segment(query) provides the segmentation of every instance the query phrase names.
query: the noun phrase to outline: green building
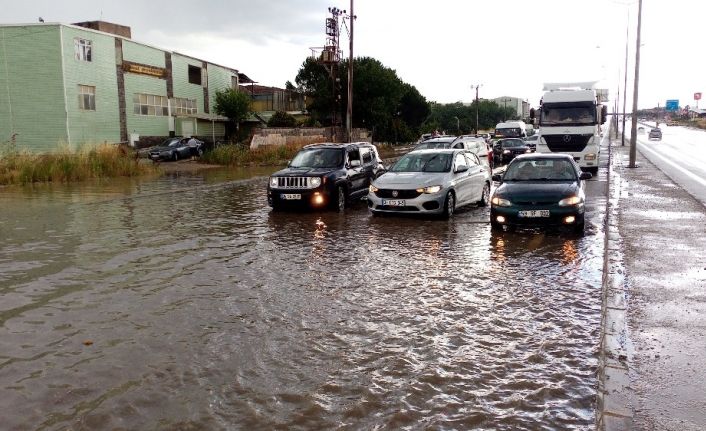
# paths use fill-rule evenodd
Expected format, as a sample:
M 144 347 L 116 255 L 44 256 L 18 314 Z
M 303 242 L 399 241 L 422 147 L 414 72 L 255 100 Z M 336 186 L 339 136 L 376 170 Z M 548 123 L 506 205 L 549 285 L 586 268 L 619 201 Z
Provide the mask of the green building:
M 105 143 L 127 143 L 142 147 L 158 142 L 169 136 L 196 136 L 205 141 L 219 140 L 224 136 L 226 119 L 214 114 L 215 92 L 238 87 L 240 82 L 249 80 L 236 70 L 177 53 L 164 50 L 131 40 L 129 27 L 98 21 L 70 25 L 55 23 L 0 25 L 0 144 L 13 141 L 18 148 L 36 152 L 52 151 L 63 145 L 73 148 L 86 144 Z

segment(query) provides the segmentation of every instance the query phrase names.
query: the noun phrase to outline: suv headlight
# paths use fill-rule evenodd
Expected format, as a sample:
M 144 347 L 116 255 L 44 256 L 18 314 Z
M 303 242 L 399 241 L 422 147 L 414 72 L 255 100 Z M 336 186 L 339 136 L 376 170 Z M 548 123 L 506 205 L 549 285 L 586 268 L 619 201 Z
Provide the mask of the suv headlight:
M 583 200 L 578 196 L 572 196 L 563 199 L 558 202 L 558 205 L 563 207 L 564 206 L 572 206 L 580 204 Z
M 512 204 L 509 200 L 499 197 L 493 197 L 491 201 L 492 205 L 503 207 L 507 207 L 512 206 Z
M 277 188 L 278 186 L 278 178 L 276 177 L 270 177 L 270 187 L 273 188 Z
M 311 187 L 312 188 L 316 188 L 320 186 L 321 184 L 321 177 L 311 177 L 309 183 Z
M 441 190 L 441 186 L 439 185 L 435 185 L 437 186 L 430 186 L 422 188 L 416 189 L 416 192 L 421 193 L 425 193 L 430 194 L 437 193 Z

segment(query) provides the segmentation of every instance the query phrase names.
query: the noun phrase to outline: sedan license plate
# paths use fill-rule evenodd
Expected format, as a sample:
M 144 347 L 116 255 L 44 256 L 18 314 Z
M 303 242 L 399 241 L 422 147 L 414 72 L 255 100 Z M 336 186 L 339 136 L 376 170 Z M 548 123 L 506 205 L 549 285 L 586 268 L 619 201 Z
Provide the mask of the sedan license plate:
M 529 218 L 549 217 L 550 215 L 550 211 L 548 210 L 526 210 L 524 211 L 519 211 L 518 213 L 518 217 Z
M 387 206 L 405 206 L 405 200 L 387 200 L 383 199 L 382 201 L 382 205 Z
M 301 200 L 301 194 L 281 194 L 281 198 L 284 200 Z

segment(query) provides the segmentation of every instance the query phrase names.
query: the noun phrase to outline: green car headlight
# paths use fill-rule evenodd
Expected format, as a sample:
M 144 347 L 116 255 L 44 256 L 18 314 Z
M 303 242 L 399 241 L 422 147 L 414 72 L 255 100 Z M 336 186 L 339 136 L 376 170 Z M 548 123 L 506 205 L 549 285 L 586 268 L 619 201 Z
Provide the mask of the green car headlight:
M 499 197 L 493 197 L 491 201 L 492 205 L 503 207 L 507 207 L 512 206 L 512 204 L 509 200 Z
M 576 196 L 572 196 L 563 199 L 558 202 L 558 205 L 563 207 L 568 206 L 572 206 L 580 204 L 582 201 L 581 197 Z

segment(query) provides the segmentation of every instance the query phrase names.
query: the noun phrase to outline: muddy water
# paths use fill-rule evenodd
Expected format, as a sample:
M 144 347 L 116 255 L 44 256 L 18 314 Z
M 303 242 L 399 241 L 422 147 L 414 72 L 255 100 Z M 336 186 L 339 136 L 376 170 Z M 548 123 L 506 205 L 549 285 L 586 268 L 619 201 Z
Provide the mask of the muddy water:
M 223 171 L 142 181 L 126 181 L 91 185 L 1 189 L 0 193 L 0 428 L 6 429 L 440 429 L 555 429 L 592 427 L 594 417 L 602 255 L 600 188 L 596 181 L 587 236 L 536 232 L 490 234 L 487 209 L 467 208 L 450 221 L 370 217 L 364 204 L 357 204 L 345 213 L 271 213 L 265 203 L 265 178 L 241 179 Z

